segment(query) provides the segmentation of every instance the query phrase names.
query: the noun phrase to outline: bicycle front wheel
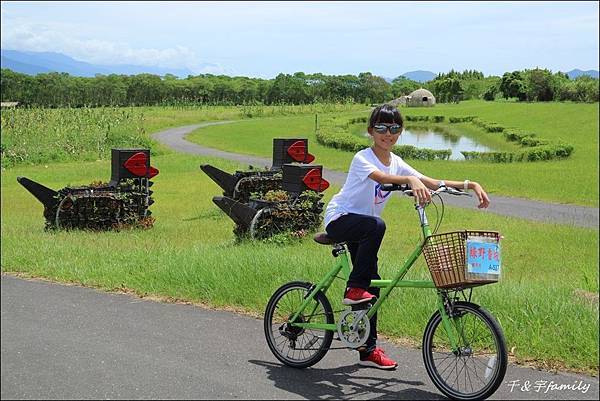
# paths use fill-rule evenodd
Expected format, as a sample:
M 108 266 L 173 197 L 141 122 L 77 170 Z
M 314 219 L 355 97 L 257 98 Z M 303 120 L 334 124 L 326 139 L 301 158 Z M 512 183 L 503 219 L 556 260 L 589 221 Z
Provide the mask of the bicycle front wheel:
M 449 336 L 442 323 L 442 319 L 439 310 L 433 315 L 426 327 L 423 340 L 423 356 L 426 369 L 435 386 L 445 395 L 453 399 L 465 400 L 486 399 L 494 393 L 502 382 L 506 372 L 507 364 L 507 354 L 504 336 L 501 328 L 497 321 L 488 311 L 473 303 L 467 302 L 456 302 L 453 306 L 450 321 L 454 335 L 458 343 L 458 349 L 453 351 L 450 344 Z
M 310 292 L 312 287 L 310 283 L 300 282 L 291 282 L 282 286 L 273 294 L 266 307 L 264 319 L 264 330 L 268 346 L 277 359 L 289 366 L 296 368 L 304 368 L 314 365 L 323 358 L 329 349 L 333 338 L 333 332 L 328 330 L 306 329 L 290 325 L 289 321 L 295 314 Z M 297 319 L 297 323 L 325 323 L 330 324 L 334 323 L 332 307 L 324 294 L 319 291 Z

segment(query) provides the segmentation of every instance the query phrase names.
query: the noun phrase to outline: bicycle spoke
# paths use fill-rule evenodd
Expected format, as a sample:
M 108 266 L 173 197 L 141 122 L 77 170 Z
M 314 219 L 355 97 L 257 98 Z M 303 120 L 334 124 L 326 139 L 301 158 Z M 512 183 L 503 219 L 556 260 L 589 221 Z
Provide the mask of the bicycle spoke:
M 475 375 L 475 376 L 479 381 L 480 382 L 485 384 L 487 382 L 483 380 L 479 377 L 479 376 L 477 372 L 477 370 L 475 366 L 474 366 L 472 371 Z M 473 362 L 477 361 L 475 360 L 477 359 L 473 359 Z M 487 368 L 487 365 L 486 366 Z
M 468 363 L 468 358 L 464 363 L 465 371 L 466 375 L 465 376 L 465 389 L 467 386 L 467 380 L 468 380 L 471 390 L 472 393 L 473 391 L 473 387 L 472 382 L 470 378 Z
M 449 362 L 446 368 L 441 372 L 440 373 L 441 376 L 445 373 L 448 368 L 453 366 L 452 363 L 455 362 L 456 358 L 455 359 L 449 360 Z

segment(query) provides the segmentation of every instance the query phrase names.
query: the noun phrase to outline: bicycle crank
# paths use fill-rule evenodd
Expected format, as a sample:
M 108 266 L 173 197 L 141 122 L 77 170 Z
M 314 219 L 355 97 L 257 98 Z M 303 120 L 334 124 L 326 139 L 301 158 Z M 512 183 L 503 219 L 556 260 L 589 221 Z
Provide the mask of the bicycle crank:
M 358 348 L 366 343 L 370 330 L 370 322 L 367 316 L 368 309 L 363 310 L 347 310 L 341 313 L 337 326 L 339 339 L 349 348 Z

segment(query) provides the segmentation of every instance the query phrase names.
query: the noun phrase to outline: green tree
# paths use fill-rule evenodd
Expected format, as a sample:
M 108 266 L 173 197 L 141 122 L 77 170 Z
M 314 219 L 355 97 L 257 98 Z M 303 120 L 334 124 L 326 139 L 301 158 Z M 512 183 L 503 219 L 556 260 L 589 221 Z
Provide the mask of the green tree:
M 163 84 L 161 78 L 158 76 L 150 74 L 139 74 L 131 77 L 128 80 L 129 82 L 127 94 L 127 100 L 129 105 L 152 105 L 159 104 L 162 100 Z
M 308 86 L 304 80 L 298 77 L 287 74 L 279 74 L 275 79 L 267 94 L 266 99 L 267 104 L 283 103 L 300 104 L 308 103 L 309 95 L 309 90 Z
M 391 97 L 391 85 L 381 77 L 375 76 L 369 72 L 364 73 L 360 73 L 358 77 L 358 88 L 359 94 L 356 95 L 360 97 L 356 100 L 362 103 L 382 103 Z
M 556 86 L 554 78 L 552 74 L 549 70 L 536 68 L 536 69 L 525 71 L 525 77 L 527 85 L 526 93 L 527 95 L 527 100 L 534 101 L 552 101 L 554 98 L 554 93 L 556 89 Z
M 437 101 L 441 103 L 452 102 L 458 103 L 462 98 L 464 91 L 461 84 L 460 80 L 456 78 L 442 78 L 440 79 L 436 78 L 432 83 L 433 88 L 433 92 L 435 96 Z
M 495 100 L 495 98 L 498 92 L 499 91 L 497 86 L 495 85 L 490 85 L 483 94 L 483 99 L 487 101 L 491 101 Z
M 409 94 L 415 90 L 420 88 L 421 84 L 417 82 L 407 78 L 403 76 L 399 76 L 392 80 L 391 89 L 392 97 L 397 98 L 401 96 Z
M 506 99 L 510 98 L 515 97 L 522 101 L 527 99 L 527 86 L 523 77 L 520 71 L 515 71 L 508 73 L 508 72 L 503 75 L 500 81 L 499 88 L 503 95 Z

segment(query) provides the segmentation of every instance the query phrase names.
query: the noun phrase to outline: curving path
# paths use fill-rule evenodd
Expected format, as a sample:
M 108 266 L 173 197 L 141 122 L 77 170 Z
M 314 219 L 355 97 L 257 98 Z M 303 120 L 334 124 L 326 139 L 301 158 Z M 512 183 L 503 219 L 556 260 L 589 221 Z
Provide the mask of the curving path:
M 446 196 L 443 201 L 449 205 L 476 210 L 482 213 L 491 213 L 541 222 L 571 225 L 581 227 L 598 229 L 599 219 L 598 208 L 543 202 L 502 196 L 490 195 L 491 204 L 487 211 L 476 209 L 476 202 L 473 198 Z M 221 121 L 219 122 L 210 122 L 173 128 L 154 134 L 152 138 L 178 151 L 199 155 L 217 157 L 259 167 L 266 166 L 271 166 L 271 160 L 254 156 L 237 154 L 206 147 L 187 141 L 184 137 L 196 129 L 213 125 L 227 124 L 235 121 Z M 341 186 L 345 182 L 346 173 L 332 170 L 324 169 L 324 175 L 328 181 Z

